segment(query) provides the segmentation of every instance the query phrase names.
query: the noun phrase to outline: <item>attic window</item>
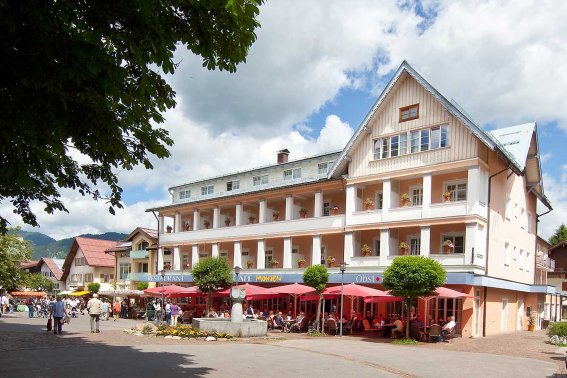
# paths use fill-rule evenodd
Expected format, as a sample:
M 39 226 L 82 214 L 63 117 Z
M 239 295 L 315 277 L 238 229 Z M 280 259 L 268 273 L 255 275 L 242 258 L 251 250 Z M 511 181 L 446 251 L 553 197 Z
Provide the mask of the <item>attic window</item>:
M 399 118 L 399 122 L 403 122 L 419 118 L 419 104 L 416 104 L 412 105 L 400 108 Z

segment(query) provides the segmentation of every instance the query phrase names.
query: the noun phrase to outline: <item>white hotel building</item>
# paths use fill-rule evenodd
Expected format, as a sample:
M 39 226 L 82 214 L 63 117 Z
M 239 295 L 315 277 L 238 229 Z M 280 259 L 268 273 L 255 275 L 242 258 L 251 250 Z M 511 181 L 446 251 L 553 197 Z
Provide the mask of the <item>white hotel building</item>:
M 173 265 L 165 280 L 191 282 L 190 267 L 205 256 L 220 256 L 245 269 L 239 280 L 266 284 L 300 282 L 304 268 L 299 261 L 305 259 L 305 266 L 326 263 L 330 257 L 348 264 L 345 281 L 379 285 L 384 271 L 402 251 L 399 244 L 406 243 L 410 254 L 428 256 L 440 262 L 448 272 L 447 286 L 471 295 L 466 299 L 432 299 L 427 307 L 427 316 L 436 319 L 456 315 L 462 336 L 480 336 L 526 329 L 528 311 L 537 312 L 542 319 L 544 305 L 557 300 L 554 288 L 541 279 L 550 268 L 536 263 L 537 202 L 552 209 L 543 192 L 536 124 L 532 123 L 486 132 L 476 125 L 461 107 L 445 98 L 404 61 L 343 150 L 287 162 L 288 150 L 280 151 L 277 164 L 175 186 L 170 189 L 173 197 L 171 205 L 153 209 L 159 216 L 159 249 L 150 274 L 131 279 L 155 281 L 160 279 L 154 274 L 164 267 L 164 256 L 171 256 Z M 330 267 L 331 283 L 339 283 L 342 277 L 337 267 Z M 455 247 L 447 251 L 442 244 L 450 239 Z M 419 301 L 418 313 L 426 312 L 424 301 Z M 395 309 L 389 308 L 370 309 L 384 314 Z M 370 256 L 363 256 L 363 245 L 370 246 Z M 364 304 L 356 304 L 358 310 L 365 311 Z M 370 209 L 364 204 L 371 201 L 375 203 Z

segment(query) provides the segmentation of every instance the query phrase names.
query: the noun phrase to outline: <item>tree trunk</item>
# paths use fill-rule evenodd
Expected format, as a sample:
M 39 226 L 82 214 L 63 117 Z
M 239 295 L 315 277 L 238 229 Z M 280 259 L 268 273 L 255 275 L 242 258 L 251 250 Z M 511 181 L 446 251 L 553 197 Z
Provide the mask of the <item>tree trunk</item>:
M 318 332 L 319 328 L 320 320 L 320 316 L 321 304 L 323 297 L 322 293 L 320 294 L 319 295 L 319 299 L 317 309 L 316 319 L 315 324 L 315 328 Z
M 406 298 L 406 338 L 410 339 L 410 298 Z
M 206 312 L 204 318 L 208 317 L 208 314 L 210 310 L 210 305 L 212 294 L 211 292 L 207 294 L 206 303 Z

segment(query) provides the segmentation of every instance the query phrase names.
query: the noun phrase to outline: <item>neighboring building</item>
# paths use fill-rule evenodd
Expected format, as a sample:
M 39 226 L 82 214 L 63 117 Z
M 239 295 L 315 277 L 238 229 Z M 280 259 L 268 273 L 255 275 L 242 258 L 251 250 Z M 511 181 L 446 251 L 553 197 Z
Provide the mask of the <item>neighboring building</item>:
M 65 290 L 66 286 L 64 281 L 62 281 L 64 259 L 54 259 L 47 257 L 42 257 L 39 262 L 39 270 L 41 274 L 45 277 L 49 279 L 53 282 L 53 291 L 61 291 Z
M 468 293 L 469 299 L 433 298 L 426 307 L 423 299 L 417 303 L 418 313 L 436 319 L 455 315 L 461 335 L 476 337 L 527 329 L 527 313 L 551 303 L 555 288 L 547 285 L 545 275 L 550 269 L 536 265 L 537 201 L 552 209 L 543 191 L 536 123 L 531 123 L 485 132 L 476 125 L 459 105 L 446 99 L 408 64 L 403 62 L 344 150 L 293 161 L 287 161 L 289 150 L 278 152 L 277 164 L 171 187 L 172 204 L 154 209 L 159 218 L 158 272 L 171 260 L 173 270 L 163 278 L 155 274 L 139 278 L 148 281 L 191 282 L 191 275 L 183 270 L 185 263 L 192 267 L 201 257 L 216 256 L 224 258 L 233 266 L 248 268 L 238 276 L 239 280 L 264 284 L 301 282 L 303 270 L 299 263 L 304 259 L 306 266 L 336 261 L 349 264 L 343 277 L 335 266 L 330 268 L 330 283 L 352 282 L 379 286 L 384 271 L 396 257 L 402 254 L 401 243 L 407 243 L 409 255 L 428 256 L 440 262 L 448 272 L 447 286 Z M 361 301 L 346 301 L 344 312 L 348 317 L 350 310 L 383 313 L 401 313 L 400 303 L 365 304 Z M 364 244 L 370 247 L 370 256 L 362 254 Z M 444 247 L 445 241 L 451 241 L 453 249 Z M 168 249 L 173 251 L 173 257 L 165 254 Z
M 551 261 L 553 261 L 554 269 L 552 272 L 548 273 L 548 283 L 553 285 L 556 287 L 557 291 L 561 293 L 561 299 L 559 303 L 561 304 L 561 318 L 567 318 L 567 241 L 563 241 L 553 246 L 548 245 L 548 253 Z
M 29 273 L 38 273 L 39 271 L 39 265 L 40 261 L 38 260 L 32 260 L 28 261 L 21 261 L 19 264 L 21 269 Z
M 114 247 L 106 250 L 106 252 L 114 255 L 115 260 L 116 289 L 131 289 L 136 290 L 138 282 L 136 277 L 141 277 L 150 274 L 155 274 L 156 260 L 155 246 L 157 242 L 157 230 L 138 227 L 126 237 L 125 241 L 120 243 Z M 166 265 L 169 260 L 166 259 Z M 154 247 L 152 252 L 152 246 Z M 171 260 L 171 254 L 169 256 Z
M 102 290 L 111 290 L 115 277 L 115 258 L 104 251 L 115 246 L 121 242 L 114 241 L 94 239 L 82 237 L 76 237 L 65 259 L 63 266 L 61 280 L 65 282 L 66 290 L 81 290 L 86 288 L 88 283 L 95 282 L 100 283 Z

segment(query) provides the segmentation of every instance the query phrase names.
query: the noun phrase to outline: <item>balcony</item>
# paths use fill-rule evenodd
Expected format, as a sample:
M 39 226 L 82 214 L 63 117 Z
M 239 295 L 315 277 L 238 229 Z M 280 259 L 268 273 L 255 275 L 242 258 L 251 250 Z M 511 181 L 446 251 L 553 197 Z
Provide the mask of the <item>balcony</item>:
M 135 259 L 143 259 L 148 258 L 149 254 L 150 253 L 146 250 L 139 250 L 135 251 L 131 251 L 130 254 L 130 258 Z
M 330 216 L 299 219 L 287 221 L 282 221 L 259 224 L 252 224 L 230 227 L 225 227 L 213 229 L 209 229 L 162 234 L 159 242 L 164 244 L 187 243 L 193 243 L 203 241 L 228 239 L 235 240 L 262 237 L 276 237 L 279 235 L 288 235 L 292 233 L 319 232 L 331 229 L 335 229 L 339 230 L 345 226 L 345 219 L 344 215 Z
M 536 268 L 542 270 L 549 272 L 553 272 L 555 269 L 555 260 L 548 257 L 548 255 L 540 252 L 538 252 L 536 256 Z

